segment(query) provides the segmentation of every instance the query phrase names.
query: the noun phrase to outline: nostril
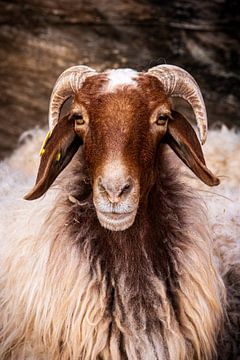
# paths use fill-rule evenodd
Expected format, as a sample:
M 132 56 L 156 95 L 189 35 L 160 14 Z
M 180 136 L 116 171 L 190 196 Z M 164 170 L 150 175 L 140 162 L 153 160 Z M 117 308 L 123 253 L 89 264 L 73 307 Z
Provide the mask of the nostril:
M 124 186 L 121 192 L 122 193 L 123 193 L 127 192 L 130 188 L 130 184 L 128 184 Z
M 106 189 L 104 185 L 103 186 L 103 182 L 102 177 L 99 177 L 98 182 L 98 187 L 100 192 L 106 192 Z
M 98 190 L 102 197 L 106 197 L 107 195 L 107 199 L 112 203 L 118 203 L 123 197 L 128 196 L 128 195 L 131 191 L 133 187 L 133 181 L 130 177 L 124 180 L 108 178 L 107 179 L 103 178 L 100 175 L 97 182 Z
M 120 196 L 124 194 L 126 194 L 130 193 L 133 187 L 133 182 L 131 178 L 129 178 L 126 184 L 123 186 L 119 195 Z
M 124 195 L 122 194 L 126 194 L 130 192 L 130 188 L 131 188 L 130 184 L 125 185 L 123 188 L 122 188 L 120 193 L 119 196 Z

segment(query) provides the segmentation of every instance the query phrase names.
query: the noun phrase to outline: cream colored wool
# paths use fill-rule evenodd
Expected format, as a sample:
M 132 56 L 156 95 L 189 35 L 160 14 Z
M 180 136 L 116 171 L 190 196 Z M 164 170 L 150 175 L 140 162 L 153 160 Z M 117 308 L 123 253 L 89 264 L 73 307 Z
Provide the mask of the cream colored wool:
M 215 329 L 219 326 L 215 313 L 221 318 L 222 309 L 225 305 L 221 282 L 211 258 L 211 247 L 214 246 L 214 259 L 223 277 L 232 266 L 240 265 L 240 177 L 239 170 L 240 148 L 240 135 L 223 127 L 221 130 L 210 131 L 208 142 L 204 149 L 208 166 L 221 177 L 222 183 L 219 187 L 211 189 L 203 185 L 184 169 L 184 181 L 189 181 L 196 190 L 196 196 L 204 200 L 206 213 L 210 224 L 210 232 L 213 242 L 208 242 L 206 232 L 208 227 L 206 223 L 201 226 L 197 225 L 191 235 L 195 248 L 186 248 L 184 253 L 178 253 L 184 274 L 180 277 L 180 291 L 176 295 L 180 305 L 182 326 L 181 330 L 173 315 L 164 286 L 160 280 L 150 274 L 153 287 L 161 296 L 162 302 L 156 309 L 156 314 L 161 318 L 164 331 L 164 344 L 159 341 L 159 335 L 154 333 L 147 334 L 144 325 L 144 314 L 140 314 L 143 324 L 136 332 L 133 315 L 129 310 L 127 321 L 121 318 L 121 309 L 116 307 L 113 320 L 107 309 L 106 299 L 108 291 L 105 275 L 101 273 L 100 264 L 93 273 L 90 267 L 89 250 L 86 245 L 85 254 L 79 254 L 76 247 L 72 246 L 66 234 L 67 223 L 61 221 L 64 216 L 64 208 L 61 197 L 61 180 L 70 170 L 66 169 L 44 197 L 30 203 L 21 199 L 34 182 L 40 145 L 44 137 L 44 131 L 33 131 L 34 139 L 28 141 L 0 165 L 0 200 L 1 210 L 0 233 L 0 259 L 1 263 L 0 276 L 0 308 L 1 312 L 0 327 L 0 359 L 48 359 L 52 360 L 77 359 L 96 359 L 99 355 L 103 359 L 120 359 L 119 344 L 116 340 L 120 331 L 125 335 L 125 348 L 129 359 L 139 359 L 140 353 L 142 359 L 155 359 L 154 348 L 160 359 L 192 359 L 193 348 L 199 359 L 208 359 L 214 348 Z M 122 303 L 127 309 L 128 295 L 125 291 L 125 280 L 123 277 L 118 285 Z M 189 224 L 193 225 L 200 213 L 196 210 L 196 214 L 189 214 Z M 113 336 L 109 337 L 109 327 Z
M 204 153 L 208 167 L 219 177 L 221 181 L 220 185 L 214 188 L 210 188 L 197 180 L 184 166 L 183 170 L 187 176 L 187 179 L 192 186 L 199 191 L 199 195 L 203 198 L 207 208 L 206 212 L 209 219 L 211 233 L 214 240 L 214 248 L 218 258 L 222 274 L 226 274 L 232 264 L 240 264 L 240 133 L 233 130 L 229 130 L 225 125 L 219 130 L 211 130 L 208 136 L 208 140 L 204 148 Z

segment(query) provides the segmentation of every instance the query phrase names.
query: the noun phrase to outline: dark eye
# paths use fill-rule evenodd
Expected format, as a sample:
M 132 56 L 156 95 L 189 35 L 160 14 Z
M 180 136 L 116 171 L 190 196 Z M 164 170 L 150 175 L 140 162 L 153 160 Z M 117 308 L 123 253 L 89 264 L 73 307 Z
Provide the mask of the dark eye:
M 160 114 L 157 119 L 156 122 L 157 125 L 163 125 L 169 120 L 169 116 L 165 114 Z
M 85 122 L 83 118 L 83 115 L 80 113 L 76 113 L 72 115 L 72 119 L 74 120 L 76 125 L 83 125 Z

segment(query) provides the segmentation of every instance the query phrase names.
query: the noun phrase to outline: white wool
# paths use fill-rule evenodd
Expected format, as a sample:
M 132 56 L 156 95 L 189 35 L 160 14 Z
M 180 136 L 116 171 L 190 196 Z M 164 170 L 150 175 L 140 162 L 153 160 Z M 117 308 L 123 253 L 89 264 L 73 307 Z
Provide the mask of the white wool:
M 23 143 L 10 157 L 5 159 L 0 165 L 0 207 L 1 211 L 0 220 L 0 260 L 4 253 L 4 245 L 8 246 L 9 241 L 13 241 L 19 237 L 23 238 L 37 232 L 43 222 L 48 212 L 45 208 L 51 206 L 51 200 L 54 196 L 56 192 L 55 187 L 41 199 L 33 202 L 29 202 L 23 199 L 23 197 L 33 185 L 35 180 L 40 158 L 39 157 L 39 150 L 46 134 L 45 130 L 35 129 L 22 135 L 21 140 Z M 6 239 L 6 229 L 9 235 Z
M 137 82 L 133 79 L 138 75 L 136 71 L 132 69 L 127 68 L 125 69 L 113 69 L 106 72 L 108 77 L 109 81 L 107 85 L 107 91 L 111 92 L 115 91 L 119 86 L 129 85 L 127 86 L 136 86 Z
M 22 144 L 19 149 L 14 152 L 11 156 L 3 161 L 14 171 L 19 171 L 24 174 L 30 176 L 36 176 L 36 172 L 40 161 L 39 152 L 43 141 L 46 135 L 47 131 L 42 129 L 37 128 L 32 130 L 27 131 L 22 134 L 19 140 L 19 143 Z
M 220 129 L 210 130 L 209 133 L 207 143 L 203 146 L 203 150 L 207 165 L 212 172 L 219 177 L 221 182 L 219 186 L 211 188 L 201 182 L 184 166 L 182 168 L 186 180 L 197 190 L 200 197 L 203 198 L 206 205 L 206 211 L 210 225 L 214 242 L 216 256 L 218 257 L 222 274 L 226 274 L 232 264 L 240 264 L 240 132 L 236 132 L 234 129 L 230 130 L 224 125 Z

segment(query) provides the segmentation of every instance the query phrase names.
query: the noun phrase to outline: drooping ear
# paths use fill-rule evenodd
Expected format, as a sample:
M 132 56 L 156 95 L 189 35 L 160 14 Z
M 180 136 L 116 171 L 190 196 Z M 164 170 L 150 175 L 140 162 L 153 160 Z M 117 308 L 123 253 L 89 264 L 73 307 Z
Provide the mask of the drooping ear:
M 42 153 L 35 186 L 27 195 L 25 195 L 24 199 L 29 200 L 33 200 L 38 198 L 42 196 L 49 188 L 56 178 L 60 173 L 69 163 L 81 144 L 83 143 L 81 138 L 75 133 L 74 128 L 74 121 L 67 115 L 60 120 L 54 128 L 50 136 L 47 140 L 45 144 L 42 149 Z
M 206 166 L 205 160 L 203 154 L 200 144 L 194 130 L 187 120 L 179 113 L 174 111 L 173 114 L 173 118 L 169 120 L 168 125 L 168 129 L 166 135 L 166 141 L 182 161 L 193 171 L 195 175 L 199 178 L 205 183 L 210 186 L 214 186 L 219 185 L 220 181 Z

